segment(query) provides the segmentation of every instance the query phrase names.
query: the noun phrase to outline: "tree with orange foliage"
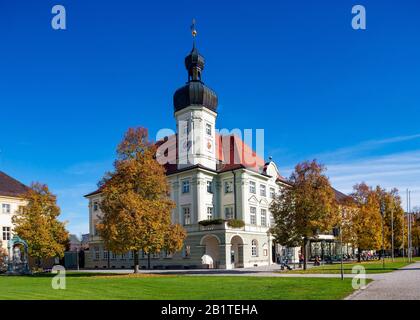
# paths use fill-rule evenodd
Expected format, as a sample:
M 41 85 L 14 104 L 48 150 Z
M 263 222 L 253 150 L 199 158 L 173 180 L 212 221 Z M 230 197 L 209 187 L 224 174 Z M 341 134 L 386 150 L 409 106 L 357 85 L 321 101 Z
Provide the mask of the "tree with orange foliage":
M 100 206 L 103 214 L 97 226 L 98 233 L 103 239 L 108 250 L 118 253 L 133 251 L 134 259 L 134 272 L 137 273 L 139 268 L 139 250 L 143 250 L 148 256 L 148 268 L 150 268 L 150 254 L 165 251 L 172 253 L 181 249 L 186 235 L 185 230 L 179 225 L 171 224 L 171 211 L 175 205 L 169 198 L 169 185 L 165 173 L 164 167 L 155 160 L 156 148 L 148 139 L 148 131 L 144 128 L 130 128 L 117 149 L 117 159 L 114 164 L 115 170 L 106 174 L 100 184 L 102 190 Z
M 27 203 L 23 210 L 12 217 L 12 221 L 14 225 L 14 232 L 27 242 L 28 246 L 28 252 L 29 256 L 36 258 L 39 268 L 42 263 L 42 259 L 53 257 L 63 257 L 68 241 L 69 235 L 65 228 L 65 223 L 58 220 L 60 213 L 60 209 L 56 202 L 56 196 L 51 193 L 47 185 L 35 182 L 31 184 L 29 191 L 23 196 Z
M 361 257 L 361 251 L 367 249 L 376 250 L 381 248 L 382 239 L 380 206 L 379 201 L 380 199 L 377 192 L 363 182 L 353 187 L 354 191 L 350 196 L 352 197 L 356 207 L 357 208 L 351 218 L 351 222 L 349 232 L 351 235 L 352 243 L 354 247 L 358 248 L 358 260 L 360 263 Z

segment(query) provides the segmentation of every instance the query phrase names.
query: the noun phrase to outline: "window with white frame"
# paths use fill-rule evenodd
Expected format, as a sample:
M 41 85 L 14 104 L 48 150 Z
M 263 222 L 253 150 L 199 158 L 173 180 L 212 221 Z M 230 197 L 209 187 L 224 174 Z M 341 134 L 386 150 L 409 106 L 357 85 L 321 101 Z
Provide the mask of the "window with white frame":
M 206 133 L 207 135 L 212 136 L 212 128 L 211 124 L 207 123 L 206 124 Z
M 257 220 L 256 217 L 256 207 L 252 207 L 251 205 L 250 210 L 250 222 L 252 225 L 256 225 Z
M 267 227 L 265 226 L 267 226 L 267 210 L 265 209 L 261 209 L 261 226 Z
M 97 226 L 98 222 L 99 221 L 95 220 L 93 222 L 93 232 L 94 236 L 98 236 L 99 234 L 98 229 L 97 231 Z
M 99 207 L 98 202 L 94 202 L 93 205 L 93 211 L 98 211 Z
M 231 181 L 225 181 L 224 184 L 224 192 L 227 193 L 232 193 L 233 191 L 233 182 Z
M 10 240 L 11 238 L 11 228 L 9 227 L 4 227 L 2 228 L 3 236 L 3 240 L 6 241 Z
M 274 199 L 275 197 L 275 188 L 270 188 L 270 198 Z
M 254 257 L 258 257 L 258 244 L 257 240 L 253 239 L 255 240 L 252 240 L 251 245 L 251 255 Z
M 189 193 L 190 191 L 190 181 L 188 180 L 183 180 L 182 183 L 182 193 Z
M 108 258 L 109 253 L 108 250 L 104 250 L 103 253 L 103 259 L 105 260 L 109 259 Z
M 209 193 L 213 193 L 213 182 L 209 180 L 207 182 L 207 192 Z
M 264 196 L 265 198 L 266 194 L 266 186 L 264 185 L 260 185 L 260 196 Z
M 10 204 L 2 204 L 2 213 L 6 214 L 10 214 L 11 212 L 11 208 Z
M 183 207 L 182 210 L 183 210 L 184 224 L 185 225 L 191 225 L 191 216 L 190 207 Z
M 229 220 L 234 218 L 234 210 L 233 206 L 226 206 L 225 209 L 225 219 Z
M 132 250 L 130 250 L 129 253 L 129 259 L 133 259 L 134 258 L 134 254 Z
M 213 212 L 214 208 L 212 207 L 207 207 L 207 220 L 212 220 L 213 218 Z
M 256 183 L 254 181 L 250 181 L 249 184 L 249 192 L 253 194 L 256 194 Z
M 115 252 L 111 252 L 111 258 L 112 260 L 116 260 L 117 258 L 117 254 Z
M 121 256 L 121 260 L 125 260 L 126 258 L 126 253 L 122 253 Z
M 95 255 L 94 256 L 95 260 L 99 260 L 100 258 L 100 254 L 99 247 L 95 247 L 94 250 Z

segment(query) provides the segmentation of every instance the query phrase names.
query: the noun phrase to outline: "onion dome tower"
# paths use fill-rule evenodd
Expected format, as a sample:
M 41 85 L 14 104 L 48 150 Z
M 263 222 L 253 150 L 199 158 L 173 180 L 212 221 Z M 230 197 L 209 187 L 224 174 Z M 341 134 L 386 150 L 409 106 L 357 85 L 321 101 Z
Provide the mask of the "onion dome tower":
M 216 112 L 218 103 L 218 99 L 215 92 L 204 84 L 202 80 L 202 73 L 204 69 L 205 61 L 204 57 L 198 52 L 194 41 L 193 47 L 189 55 L 185 59 L 185 66 L 188 72 L 188 81 L 185 86 L 181 87 L 175 92 L 173 100 L 174 104 L 174 111 L 176 112 L 192 105 L 202 106 Z
M 191 27 L 193 39 L 193 47 L 191 51 L 185 59 L 185 66 L 188 72 L 188 79 L 187 84 L 175 91 L 173 99 L 175 117 L 177 122 L 178 142 L 178 167 L 179 169 L 193 165 L 201 165 L 212 169 L 216 169 L 215 150 L 215 123 L 217 115 L 217 111 L 218 99 L 216 93 L 204 84 L 202 80 L 202 73 L 204 69 L 205 59 L 198 51 L 195 44 L 195 38 L 197 34 L 195 27 L 194 19 Z

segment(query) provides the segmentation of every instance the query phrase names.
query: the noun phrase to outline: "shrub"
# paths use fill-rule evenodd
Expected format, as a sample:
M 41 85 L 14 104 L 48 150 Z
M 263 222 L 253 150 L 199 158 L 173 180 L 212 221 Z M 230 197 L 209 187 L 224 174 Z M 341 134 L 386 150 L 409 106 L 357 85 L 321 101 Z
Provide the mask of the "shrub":
M 219 225 L 223 223 L 224 221 L 225 220 L 218 218 L 220 219 L 204 220 L 198 222 L 198 223 L 203 226 L 214 225 Z
M 233 228 L 241 228 L 245 226 L 245 222 L 243 220 L 237 219 L 230 219 L 232 220 L 228 220 L 228 226 L 232 227 Z

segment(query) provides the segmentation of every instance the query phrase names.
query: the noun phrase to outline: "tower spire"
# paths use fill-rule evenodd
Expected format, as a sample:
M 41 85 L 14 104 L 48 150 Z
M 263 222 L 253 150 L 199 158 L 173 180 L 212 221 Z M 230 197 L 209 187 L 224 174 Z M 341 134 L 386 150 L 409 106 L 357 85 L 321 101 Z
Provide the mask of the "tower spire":
M 193 39 L 193 48 L 195 48 L 195 39 L 197 35 L 196 25 L 196 21 L 193 17 L 192 22 L 191 26 L 190 26 Z

